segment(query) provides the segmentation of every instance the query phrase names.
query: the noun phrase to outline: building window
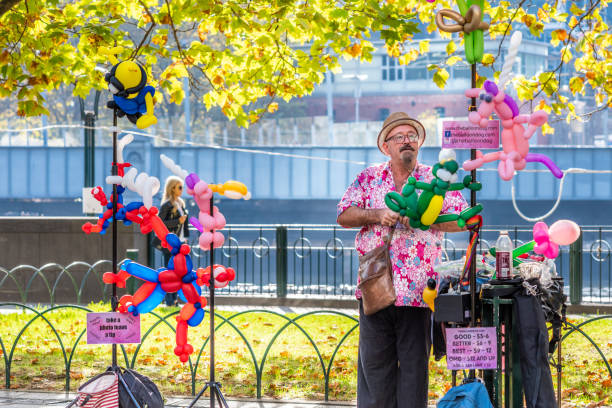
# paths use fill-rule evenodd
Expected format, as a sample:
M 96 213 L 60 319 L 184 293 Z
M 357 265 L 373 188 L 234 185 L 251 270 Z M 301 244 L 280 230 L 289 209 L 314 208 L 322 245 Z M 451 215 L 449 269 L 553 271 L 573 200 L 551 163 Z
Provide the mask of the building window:
M 405 68 L 405 79 L 409 81 L 412 80 L 418 80 L 427 79 L 427 68 L 424 66 L 410 66 Z
M 389 115 L 390 114 L 390 110 L 387 108 L 380 108 L 379 111 L 379 119 L 380 121 L 384 121 Z
M 399 65 L 399 61 L 396 58 L 390 57 L 387 55 L 382 55 L 382 81 L 391 81 L 402 80 L 403 74 L 402 72 L 403 68 Z
M 453 78 L 456 79 L 471 79 L 471 71 L 470 67 L 464 66 L 457 66 L 453 68 Z

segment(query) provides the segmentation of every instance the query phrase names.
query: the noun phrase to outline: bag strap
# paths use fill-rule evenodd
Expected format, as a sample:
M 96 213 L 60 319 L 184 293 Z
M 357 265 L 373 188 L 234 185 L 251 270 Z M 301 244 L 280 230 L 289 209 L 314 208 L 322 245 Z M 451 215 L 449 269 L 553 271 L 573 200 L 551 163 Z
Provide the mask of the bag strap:
M 388 248 L 390 247 L 395 230 L 395 225 L 391 227 L 389 232 L 387 236 L 383 238 L 383 241 L 387 247 Z

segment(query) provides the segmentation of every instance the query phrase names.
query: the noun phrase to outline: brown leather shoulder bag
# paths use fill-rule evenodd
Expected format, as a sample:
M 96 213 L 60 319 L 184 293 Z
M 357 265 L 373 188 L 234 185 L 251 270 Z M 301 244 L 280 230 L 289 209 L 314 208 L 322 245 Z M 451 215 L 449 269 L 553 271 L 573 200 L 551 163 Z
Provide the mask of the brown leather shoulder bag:
M 389 306 L 394 303 L 396 299 L 396 295 L 393 283 L 393 271 L 390 258 L 389 249 L 392 237 L 396 227 L 392 227 L 388 236 L 384 238 L 385 245 L 376 248 L 359 257 L 359 270 L 358 272 L 360 281 L 358 287 L 361 291 L 363 308 L 366 315 L 371 315 Z

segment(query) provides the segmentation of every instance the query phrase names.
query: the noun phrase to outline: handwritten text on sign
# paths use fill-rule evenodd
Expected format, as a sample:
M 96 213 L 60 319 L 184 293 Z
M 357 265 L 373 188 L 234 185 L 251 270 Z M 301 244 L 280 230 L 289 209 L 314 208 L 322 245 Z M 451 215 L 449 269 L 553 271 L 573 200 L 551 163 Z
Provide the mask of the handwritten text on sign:
M 446 328 L 446 335 L 447 357 L 447 368 L 451 370 L 470 369 L 493 369 L 497 368 L 497 355 L 496 332 L 495 327 L 479 327 L 475 328 Z
M 499 149 L 499 120 L 489 120 L 487 126 L 483 128 L 468 121 L 443 121 L 442 148 L 450 148 L 469 149 L 473 148 L 486 149 Z
M 129 314 L 125 314 L 113 312 L 105 313 L 87 313 L 87 344 L 115 344 L 140 343 L 140 317 Z

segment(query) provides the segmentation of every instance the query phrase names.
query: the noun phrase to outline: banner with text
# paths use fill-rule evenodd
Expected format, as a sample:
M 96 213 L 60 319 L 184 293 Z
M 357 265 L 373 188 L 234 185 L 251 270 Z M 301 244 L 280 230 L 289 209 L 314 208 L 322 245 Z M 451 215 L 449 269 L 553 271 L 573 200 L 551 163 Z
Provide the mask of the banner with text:
M 475 125 L 468 121 L 443 121 L 443 127 L 442 148 L 467 149 L 498 149 L 500 144 L 499 120 L 489 120 L 486 127 L 482 127 Z
M 115 344 L 140 343 L 140 316 L 134 316 L 131 314 L 126 314 L 115 312 L 107 312 L 103 313 L 87 313 L 87 344 Z
M 447 368 L 451 370 L 472 369 L 497 369 L 497 354 L 496 331 L 496 327 L 476 327 L 474 328 L 446 328 L 446 335 L 447 359 Z

